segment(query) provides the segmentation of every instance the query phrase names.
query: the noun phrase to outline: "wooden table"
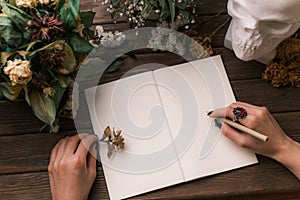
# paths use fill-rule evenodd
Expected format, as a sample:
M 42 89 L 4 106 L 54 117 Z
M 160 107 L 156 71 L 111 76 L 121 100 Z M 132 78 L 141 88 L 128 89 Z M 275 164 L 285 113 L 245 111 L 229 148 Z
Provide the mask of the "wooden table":
M 47 129 L 42 132 L 39 131 L 43 124 L 33 116 L 31 109 L 26 104 L 23 99 L 12 103 L 1 98 L 0 106 L 0 199 L 7 200 L 14 199 L 50 199 L 50 194 L 47 167 L 52 147 L 65 135 L 72 135 L 77 134 L 72 120 L 61 119 L 61 131 L 58 135 L 48 133 Z M 262 156 L 258 156 L 259 164 L 197 180 L 163 189 L 133 198 L 136 199 L 263 199 L 300 199 L 300 182 L 288 170 L 278 163 Z M 296 140 L 300 141 L 300 95 L 299 88 L 288 87 L 280 88 L 275 88 L 260 78 L 265 66 L 257 62 L 242 62 L 235 57 L 232 51 L 223 48 L 223 40 L 227 26 L 219 31 L 213 38 L 214 54 L 221 54 L 233 89 L 238 101 L 244 101 L 254 104 L 267 106 L 289 136 Z M 198 9 L 199 16 L 198 23 L 207 17 L 223 11 L 221 15 L 209 19 L 197 28 L 202 35 L 208 35 L 228 18 L 226 11 L 226 0 L 211 1 L 207 0 L 201 0 L 201 4 Z M 130 67 L 153 61 L 173 65 L 182 61 L 167 53 L 155 53 L 149 52 L 137 54 L 135 59 L 131 58 L 126 59 L 123 66 L 119 72 L 107 75 L 104 80 L 108 81 L 115 79 L 128 70 Z M 82 0 L 82 10 L 93 10 L 97 12 L 95 24 L 103 24 L 106 30 L 125 30 L 129 28 L 129 24 L 122 18 L 118 19 L 116 25 L 112 22 L 101 3 L 93 0 Z M 108 199 L 108 194 L 101 166 L 99 163 L 97 169 L 98 174 L 90 196 L 91 199 Z

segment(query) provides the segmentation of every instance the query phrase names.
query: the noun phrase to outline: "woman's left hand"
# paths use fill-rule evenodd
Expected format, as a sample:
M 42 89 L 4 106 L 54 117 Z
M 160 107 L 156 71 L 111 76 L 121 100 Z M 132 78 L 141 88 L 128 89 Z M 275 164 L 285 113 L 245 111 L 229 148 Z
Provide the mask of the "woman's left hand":
M 91 188 L 94 181 L 96 177 L 96 154 L 97 154 L 95 142 L 97 141 L 97 137 L 95 135 L 85 134 L 81 134 L 71 137 L 67 137 L 60 140 L 53 149 L 51 155 L 50 162 L 48 168 L 52 198 L 54 200 L 83 200 L 87 199 Z

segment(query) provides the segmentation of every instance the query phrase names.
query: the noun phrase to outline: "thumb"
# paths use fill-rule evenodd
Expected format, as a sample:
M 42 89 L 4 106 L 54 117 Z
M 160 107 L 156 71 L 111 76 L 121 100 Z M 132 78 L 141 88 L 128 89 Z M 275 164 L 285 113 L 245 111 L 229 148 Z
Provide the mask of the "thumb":
M 228 138 L 240 146 L 247 148 L 251 142 L 251 139 L 248 134 L 241 132 L 233 128 L 225 123 L 222 122 L 222 125 L 221 130 L 224 136 Z

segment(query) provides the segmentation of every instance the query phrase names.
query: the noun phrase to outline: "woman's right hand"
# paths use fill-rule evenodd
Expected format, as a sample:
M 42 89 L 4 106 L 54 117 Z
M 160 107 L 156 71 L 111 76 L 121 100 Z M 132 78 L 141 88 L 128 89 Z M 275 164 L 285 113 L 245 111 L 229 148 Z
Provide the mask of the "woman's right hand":
M 300 144 L 288 137 L 274 118 L 270 113 L 266 107 L 261 107 L 242 102 L 236 102 L 228 106 L 228 107 L 215 110 L 209 113 L 209 117 L 214 118 L 227 117 L 225 118 L 235 119 L 235 116 L 233 112 L 233 108 L 239 107 L 243 108 L 247 111 L 248 115 L 244 118 L 238 120 L 241 124 L 249 128 L 268 136 L 269 140 L 265 142 L 258 139 L 248 134 L 233 128 L 226 123 L 222 123 L 221 132 L 227 137 L 233 141 L 241 146 L 249 149 L 257 153 L 274 159 L 283 164 L 288 168 L 300 179 Z

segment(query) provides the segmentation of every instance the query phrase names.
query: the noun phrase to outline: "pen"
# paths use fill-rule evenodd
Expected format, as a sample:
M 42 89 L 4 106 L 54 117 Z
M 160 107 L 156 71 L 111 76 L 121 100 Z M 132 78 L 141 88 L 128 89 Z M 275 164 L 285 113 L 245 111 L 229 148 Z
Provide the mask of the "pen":
M 263 141 L 267 141 L 268 140 L 268 136 L 262 134 L 256 131 L 246 127 L 240 124 L 225 118 L 218 118 L 220 121 L 225 123 L 239 130 L 249 134 L 250 135 L 254 137 Z

